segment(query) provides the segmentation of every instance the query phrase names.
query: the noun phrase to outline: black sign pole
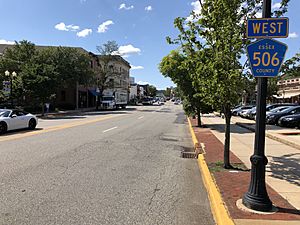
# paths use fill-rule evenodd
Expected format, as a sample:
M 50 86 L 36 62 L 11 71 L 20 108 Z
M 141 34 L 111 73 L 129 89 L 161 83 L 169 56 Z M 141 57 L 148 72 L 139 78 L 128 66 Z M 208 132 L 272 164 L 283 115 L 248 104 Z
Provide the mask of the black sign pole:
M 265 150 L 265 129 L 266 107 L 267 81 L 267 78 L 263 77 L 258 77 L 257 105 L 256 124 L 255 138 L 254 153 L 250 158 L 252 166 L 251 167 L 251 179 L 248 191 L 243 198 L 243 204 L 247 207 L 254 210 L 263 211 L 270 211 L 272 208 L 272 203 L 269 197 L 266 189 L 265 178 L 265 172 L 268 161 L 265 155 L 264 148 Z M 262 18 L 271 18 L 271 6 L 272 0 L 264 0 L 263 5 L 263 9 Z

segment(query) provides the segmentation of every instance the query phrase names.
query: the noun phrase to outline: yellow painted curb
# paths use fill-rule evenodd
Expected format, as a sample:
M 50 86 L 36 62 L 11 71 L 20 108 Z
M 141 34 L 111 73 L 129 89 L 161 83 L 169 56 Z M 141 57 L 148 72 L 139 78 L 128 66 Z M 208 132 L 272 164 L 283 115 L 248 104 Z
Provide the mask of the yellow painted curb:
M 211 175 L 207 165 L 205 161 L 204 156 L 203 154 L 199 154 L 198 157 L 198 165 L 201 172 L 203 181 L 208 193 L 212 213 L 217 224 L 218 225 L 234 225 L 234 223 L 229 214 L 223 201 L 220 193 Z M 199 143 L 194 132 L 190 119 L 188 118 L 189 127 L 193 142 L 195 147 L 199 145 Z
M 195 148 L 199 146 L 199 143 L 194 132 L 190 119 L 188 118 L 189 127 L 192 138 L 193 143 Z
M 203 181 L 208 193 L 208 194 L 210 200 L 211 210 L 213 214 L 215 220 L 218 225 L 234 225 L 233 221 L 230 217 L 226 208 L 225 204 L 222 199 L 221 195 L 211 175 L 203 155 L 199 153 L 198 158 L 198 162 L 199 168 L 201 172 Z

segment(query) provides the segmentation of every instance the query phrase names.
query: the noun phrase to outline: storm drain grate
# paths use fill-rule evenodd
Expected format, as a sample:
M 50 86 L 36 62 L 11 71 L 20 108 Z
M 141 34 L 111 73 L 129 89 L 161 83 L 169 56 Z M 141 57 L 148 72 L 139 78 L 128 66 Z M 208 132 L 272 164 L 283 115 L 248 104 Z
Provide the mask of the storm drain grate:
M 184 158 L 193 158 L 193 159 L 197 158 L 197 154 L 194 152 L 188 152 L 182 151 L 181 153 L 181 157 Z

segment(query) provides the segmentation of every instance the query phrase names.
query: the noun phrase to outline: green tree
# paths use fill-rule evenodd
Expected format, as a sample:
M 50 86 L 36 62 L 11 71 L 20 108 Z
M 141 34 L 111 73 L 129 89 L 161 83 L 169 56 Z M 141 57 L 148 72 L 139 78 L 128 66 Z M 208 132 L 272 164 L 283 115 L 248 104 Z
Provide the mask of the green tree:
M 163 75 L 171 78 L 171 79 L 176 85 L 183 97 L 184 102 L 184 106 L 185 112 L 189 115 L 193 115 L 197 114 L 198 122 L 198 126 L 201 126 L 201 112 L 205 113 L 208 108 L 202 94 L 197 93 L 193 85 L 192 77 L 194 72 L 191 68 L 187 62 L 187 57 L 183 54 L 177 51 L 170 51 L 172 52 L 161 60 L 159 67 L 160 71 Z
M 289 79 L 297 77 L 300 77 L 300 53 L 296 53 L 293 57 L 285 61 L 283 65 L 282 66 L 281 71 L 283 75 L 284 76 L 280 79 Z
M 21 75 L 22 68 L 28 63 L 35 54 L 36 52 L 36 48 L 34 44 L 29 41 L 24 40 L 19 42 L 15 42 L 15 44 L 10 47 L 7 48 L 4 53 L 2 57 L 0 57 L 0 75 L 1 87 L 2 85 L 2 81 L 7 80 L 7 79 L 4 74 L 7 69 L 11 74 L 14 70 L 17 74 L 17 77 L 14 77 L 13 80 L 12 84 L 13 92 L 12 98 L 17 100 L 19 104 L 22 100 L 24 95 L 23 82 Z M 6 100 L 3 95 L 2 93 L 2 100 Z
M 148 95 L 152 97 L 155 97 L 157 92 L 157 88 L 155 86 L 151 85 L 149 85 L 148 88 Z
M 171 88 L 167 87 L 164 91 L 164 93 L 163 91 L 164 96 L 169 97 L 171 96 Z
M 174 22 L 180 33 L 176 39 L 167 38 L 168 42 L 180 45 L 188 59 L 189 67 L 197 72 L 192 73 L 192 82 L 194 87 L 196 87 L 196 93 L 202 95 L 202 91 L 206 93 L 204 96 L 216 109 L 218 108 L 224 112 L 226 124 L 225 129 L 224 160 L 224 168 L 231 168 L 229 155 L 230 141 L 230 129 L 231 109 L 238 101 L 240 95 L 244 92 L 243 81 L 244 74 L 242 72 L 243 67 L 240 63 L 240 58 L 245 52 L 245 46 L 250 42 L 244 38 L 246 28 L 244 22 L 247 18 L 255 16 L 262 7 L 261 0 L 234 0 L 230 1 L 226 0 L 199 0 L 201 7 L 201 14 L 199 15 L 192 13 L 193 21 L 187 21 L 186 18 L 176 18 Z M 275 16 L 281 16 L 285 11 L 289 1 L 283 1 L 280 9 L 274 12 Z
M 57 71 L 55 64 L 54 58 L 53 49 L 43 49 L 45 50 L 38 51 L 33 58 L 29 62 L 25 64 L 21 72 L 23 79 L 24 87 L 27 91 L 27 96 L 31 99 L 36 103 L 40 103 L 42 111 L 42 115 L 44 115 L 44 104 L 49 101 L 50 97 L 56 93 L 58 87 L 60 87 L 60 75 Z
M 119 77 L 120 76 L 120 72 L 115 68 L 114 67 L 115 62 L 116 62 L 122 58 L 118 55 L 118 44 L 114 41 L 107 41 L 109 42 L 105 43 L 101 46 L 97 46 L 97 50 L 100 54 L 100 56 L 97 56 L 98 64 L 96 71 L 96 82 L 100 92 L 100 97 L 102 97 L 104 90 L 109 88 L 113 88 L 115 83 L 115 79 Z M 101 100 L 99 97 L 96 106 L 97 110 Z
M 49 47 L 47 51 L 52 55 L 53 61 L 52 61 L 56 68 L 56 72 L 60 74 L 60 87 L 69 86 L 75 86 L 76 83 L 84 85 L 91 83 L 95 75 L 93 71 L 90 66 L 90 61 L 91 61 L 90 57 L 87 53 L 80 49 L 69 47 Z

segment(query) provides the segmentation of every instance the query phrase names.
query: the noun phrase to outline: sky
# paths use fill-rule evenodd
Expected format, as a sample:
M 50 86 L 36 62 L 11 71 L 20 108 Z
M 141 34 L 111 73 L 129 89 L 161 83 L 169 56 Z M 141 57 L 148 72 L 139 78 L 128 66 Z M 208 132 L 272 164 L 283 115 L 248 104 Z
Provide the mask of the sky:
M 100 46 L 110 40 L 115 40 L 120 47 L 119 51 L 122 55 L 131 65 L 130 76 L 134 77 L 136 82 L 142 84 L 148 83 L 154 85 L 159 89 L 164 89 L 169 86 L 174 86 L 171 80 L 162 76 L 159 71 L 158 65 L 163 57 L 167 55 L 170 51 L 177 48 L 177 46 L 167 44 L 166 39 L 167 36 L 176 37 L 178 32 L 174 27 L 173 22 L 176 17 L 188 17 L 192 10 L 197 12 L 200 7 L 197 0 L 0 0 L 0 44 L 11 43 L 15 41 L 28 40 L 37 45 L 70 46 L 82 47 L 88 51 L 97 53 L 96 46 Z M 300 19 L 300 0 L 291 0 L 289 5 L 288 12 L 285 16 L 289 17 L 290 24 L 289 29 L 289 38 L 278 40 L 288 44 L 288 51 L 286 55 L 286 59 L 292 57 L 295 53 L 300 52 L 300 27 L 297 23 Z M 279 7 L 279 0 L 273 0 L 273 9 Z

